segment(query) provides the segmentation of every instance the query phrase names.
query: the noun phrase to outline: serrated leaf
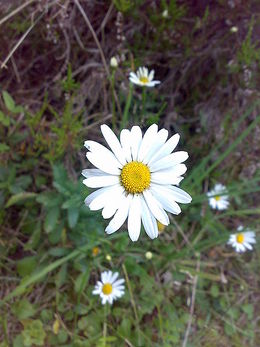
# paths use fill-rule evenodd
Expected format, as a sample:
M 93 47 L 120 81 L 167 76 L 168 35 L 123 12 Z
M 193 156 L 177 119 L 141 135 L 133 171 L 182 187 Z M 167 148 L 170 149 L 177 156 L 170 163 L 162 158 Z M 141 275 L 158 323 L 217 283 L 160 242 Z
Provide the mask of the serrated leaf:
M 22 320 L 27 319 L 31 317 L 35 314 L 36 311 L 33 305 L 26 299 L 23 299 L 13 304 L 11 309 L 13 314 L 21 321 Z
M 45 218 L 44 224 L 44 228 L 47 233 L 49 233 L 54 230 L 55 227 L 57 223 L 58 219 L 60 215 L 60 210 L 58 206 L 54 207 L 50 210 L 48 212 Z
M 11 197 L 7 202 L 5 206 L 7 208 L 13 205 L 24 201 L 30 199 L 34 198 L 38 195 L 36 193 L 30 192 L 22 192 L 17 194 L 16 194 Z
M 10 94 L 6 91 L 3 91 L 2 93 L 4 101 L 6 107 L 9 111 L 14 112 L 16 107 L 15 104 L 14 100 Z
M 41 193 L 36 199 L 36 201 L 42 204 L 47 207 L 52 207 L 59 206 L 62 202 L 62 197 L 55 192 L 47 192 L 45 193 Z

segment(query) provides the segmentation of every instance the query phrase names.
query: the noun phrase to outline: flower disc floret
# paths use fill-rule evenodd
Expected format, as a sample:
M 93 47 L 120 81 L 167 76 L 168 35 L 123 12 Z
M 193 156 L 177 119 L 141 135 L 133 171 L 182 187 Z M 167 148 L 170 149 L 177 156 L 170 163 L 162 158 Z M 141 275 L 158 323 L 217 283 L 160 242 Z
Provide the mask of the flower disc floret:
M 149 169 L 148 166 L 140 162 L 134 161 L 125 165 L 122 169 L 120 179 L 121 177 L 121 183 L 122 185 L 128 193 L 132 194 L 136 194 L 141 193 L 145 190 L 150 186 L 151 178 L 151 174 Z
M 106 295 L 108 295 L 112 293 L 112 289 L 113 289 L 111 284 L 109 283 L 105 283 L 102 288 L 102 292 Z
M 241 244 L 244 242 L 244 238 L 245 238 L 243 234 L 241 233 L 240 233 L 236 235 L 236 241 Z
M 149 82 L 149 81 L 148 77 L 144 76 L 141 76 L 140 79 L 141 82 L 145 84 Z

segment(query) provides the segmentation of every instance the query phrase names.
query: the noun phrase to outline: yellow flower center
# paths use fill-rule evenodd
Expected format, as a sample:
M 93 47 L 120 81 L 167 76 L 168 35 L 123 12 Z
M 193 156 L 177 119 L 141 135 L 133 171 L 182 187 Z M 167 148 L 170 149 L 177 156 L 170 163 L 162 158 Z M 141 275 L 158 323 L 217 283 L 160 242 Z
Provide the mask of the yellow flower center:
M 150 186 L 151 176 L 149 168 L 144 164 L 140 162 L 134 161 L 127 164 L 122 168 L 121 175 L 121 183 L 127 192 L 133 194 L 141 193 Z
M 108 295 L 112 293 L 112 285 L 109 283 L 105 283 L 102 288 L 102 292 L 106 295 Z
M 97 256 L 99 254 L 100 250 L 98 247 L 94 247 L 92 250 L 92 252 L 93 256 Z
M 148 77 L 144 76 L 142 76 L 139 78 L 140 82 L 141 82 L 145 84 L 149 82 L 149 81 Z
M 244 235 L 240 233 L 241 234 L 237 234 L 236 237 L 236 239 L 238 243 L 243 243 L 244 241 Z
M 221 196 L 215 196 L 215 200 L 218 201 L 221 199 Z

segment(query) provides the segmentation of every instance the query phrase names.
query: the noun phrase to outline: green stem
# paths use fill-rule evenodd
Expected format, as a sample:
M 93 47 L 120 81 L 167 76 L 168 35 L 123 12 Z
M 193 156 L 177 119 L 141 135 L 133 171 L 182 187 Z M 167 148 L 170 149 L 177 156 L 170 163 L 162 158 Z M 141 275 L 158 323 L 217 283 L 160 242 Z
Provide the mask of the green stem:
M 126 103 L 124 110 L 120 128 L 122 129 L 125 128 L 126 124 L 128 120 L 128 116 L 130 107 L 132 101 L 133 87 L 133 86 L 130 82 L 129 89 L 129 90 Z
M 123 271 L 126 279 L 126 281 L 130 296 L 130 300 L 132 305 L 135 317 L 136 322 L 136 326 L 138 335 L 138 342 L 140 345 L 140 334 L 139 319 L 135 302 L 132 290 L 129 279 L 128 274 L 126 268 L 124 264 L 122 264 Z
M 112 126 L 114 132 L 116 128 L 116 110 L 115 93 L 115 71 L 113 68 L 111 78 L 112 98 Z
M 105 303 L 104 308 L 104 317 L 103 332 L 103 346 L 106 347 L 106 343 L 107 331 L 107 305 L 109 304 Z
M 142 110 L 141 115 L 142 113 L 142 118 L 143 118 L 145 114 L 146 104 L 146 87 L 142 87 Z

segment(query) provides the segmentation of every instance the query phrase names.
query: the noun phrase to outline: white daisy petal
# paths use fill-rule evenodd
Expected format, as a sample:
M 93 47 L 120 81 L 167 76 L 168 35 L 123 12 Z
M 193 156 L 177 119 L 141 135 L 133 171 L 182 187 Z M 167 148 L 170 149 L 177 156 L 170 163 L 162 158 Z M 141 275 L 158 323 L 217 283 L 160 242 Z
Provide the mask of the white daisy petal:
M 175 201 L 171 194 L 169 194 L 169 191 L 163 187 L 161 185 L 161 187 L 154 185 L 150 187 L 150 189 L 153 195 L 161 204 L 164 209 L 169 212 L 177 215 L 182 212 L 179 206 Z
M 129 236 L 132 241 L 137 241 L 139 237 L 140 233 L 141 225 L 141 208 L 140 197 L 139 195 L 135 195 L 132 200 L 130 205 L 128 219 L 128 228 Z
M 174 186 L 171 186 L 167 188 L 173 193 L 173 197 L 175 201 L 179 203 L 183 203 L 186 204 L 191 202 L 192 200 L 191 196 L 183 190 L 179 188 Z
M 138 153 L 140 144 L 142 140 L 142 134 L 141 130 L 139 126 L 133 126 L 131 130 L 131 151 L 133 160 L 135 161 L 137 158 Z
M 103 124 L 102 126 L 101 124 L 101 131 L 107 143 L 118 160 L 122 165 L 125 165 L 126 163 L 124 152 L 118 139 L 114 133 L 107 125 Z
M 126 281 L 123 279 L 119 279 L 114 282 L 114 287 L 116 287 L 120 289 L 120 288 L 124 288 L 125 287 L 121 285 Z
M 149 74 L 148 80 L 149 79 L 151 82 L 153 80 L 154 76 L 154 70 L 151 70 Z
M 108 275 L 108 271 L 107 273 L 106 271 L 102 273 L 101 276 L 101 280 L 104 285 L 107 281 Z
M 85 203 L 88 207 L 92 201 L 98 197 L 104 195 L 102 194 L 106 194 L 108 190 L 112 188 L 106 187 L 99 189 L 93 192 L 89 195 L 87 197 L 84 202 L 85 202 Z
M 102 211 L 102 215 L 104 219 L 110 218 L 114 215 L 116 211 L 119 207 L 123 198 L 124 192 L 123 188 L 120 185 L 120 191 L 118 191 L 118 195 L 115 191 L 113 194 L 113 199 L 111 199 L 110 203 L 106 204 Z
M 100 194 L 93 199 L 92 200 L 89 204 L 89 208 L 93 211 L 101 209 L 107 205 L 108 204 L 110 204 L 110 202 L 114 195 L 121 191 L 121 187 L 120 185 L 117 185 L 113 186 L 107 187 L 107 189 L 103 191 L 103 194 Z
M 104 171 L 102 171 L 98 169 L 86 169 L 82 170 L 82 175 L 87 178 L 91 177 L 102 176 L 105 174 Z
M 251 250 L 254 248 L 249 244 L 251 243 L 245 242 L 244 241 L 244 245 L 247 249 Z
M 175 134 L 156 152 L 154 154 L 151 158 L 149 162 L 149 165 L 152 165 L 155 161 L 164 157 L 170 154 L 176 147 L 179 141 L 180 137 L 180 135 L 179 134 Z
M 168 135 L 168 131 L 165 129 L 161 129 L 157 134 L 154 140 L 153 144 L 150 148 L 143 161 L 144 164 L 147 164 L 153 156 L 165 142 L 167 139 Z
M 169 223 L 169 219 L 166 213 L 163 209 L 160 203 L 161 202 L 158 202 L 148 190 L 147 190 L 143 192 L 144 197 L 147 204 L 152 213 L 157 220 L 164 225 L 168 225 Z
M 115 214 L 115 215 L 108 225 L 105 230 L 108 234 L 110 234 L 116 231 L 122 226 L 126 219 L 128 215 L 129 207 L 133 196 L 129 195 L 122 201 L 121 205 Z
M 109 175 L 105 175 L 107 176 L 91 177 L 84 180 L 83 179 L 83 184 L 91 188 L 97 188 L 114 185 L 120 183 L 119 177 L 117 176 Z
M 188 157 L 188 153 L 183 151 L 179 151 L 171 154 L 157 161 L 153 164 L 150 164 L 149 166 L 151 170 L 151 172 L 156 172 L 154 171 L 162 170 L 170 168 L 175 165 L 179 164 L 185 161 Z
M 151 182 L 164 185 L 174 184 L 178 184 L 175 182 L 178 181 L 178 177 L 185 173 L 187 169 L 187 167 L 183 164 L 178 164 L 171 169 L 158 171 L 151 174 Z
M 114 156 L 105 156 L 100 153 L 101 154 L 93 154 L 92 152 L 88 152 L 86 156 L 91 163 L 99 169 L 107 173 L 114 175 L 119 175 L 120 173 L 119 167 L 121 166 L 120 164 Z
M 123 151 L 124 151 L 127 162 L 128 162 L 132 161 L 131 148 L 131 132 L 127 129 L 123 129 L 120 134 L 120 140 Z
M 142 221 L 144 228 L 148 236 L 152 239 L 158 237 L 158 226 L 156 220 L 149 209 L 143 197 L 141 199 Z
M 156 135 L 158 131 L 158 127 L 156 124 L 152 124 L 147 130 L 144 135 L 139 149 L 138 156 L 138 161 L 143 161 L 144 158 L 150 148 L 150 147 L 153 142 L 154 138 Z

